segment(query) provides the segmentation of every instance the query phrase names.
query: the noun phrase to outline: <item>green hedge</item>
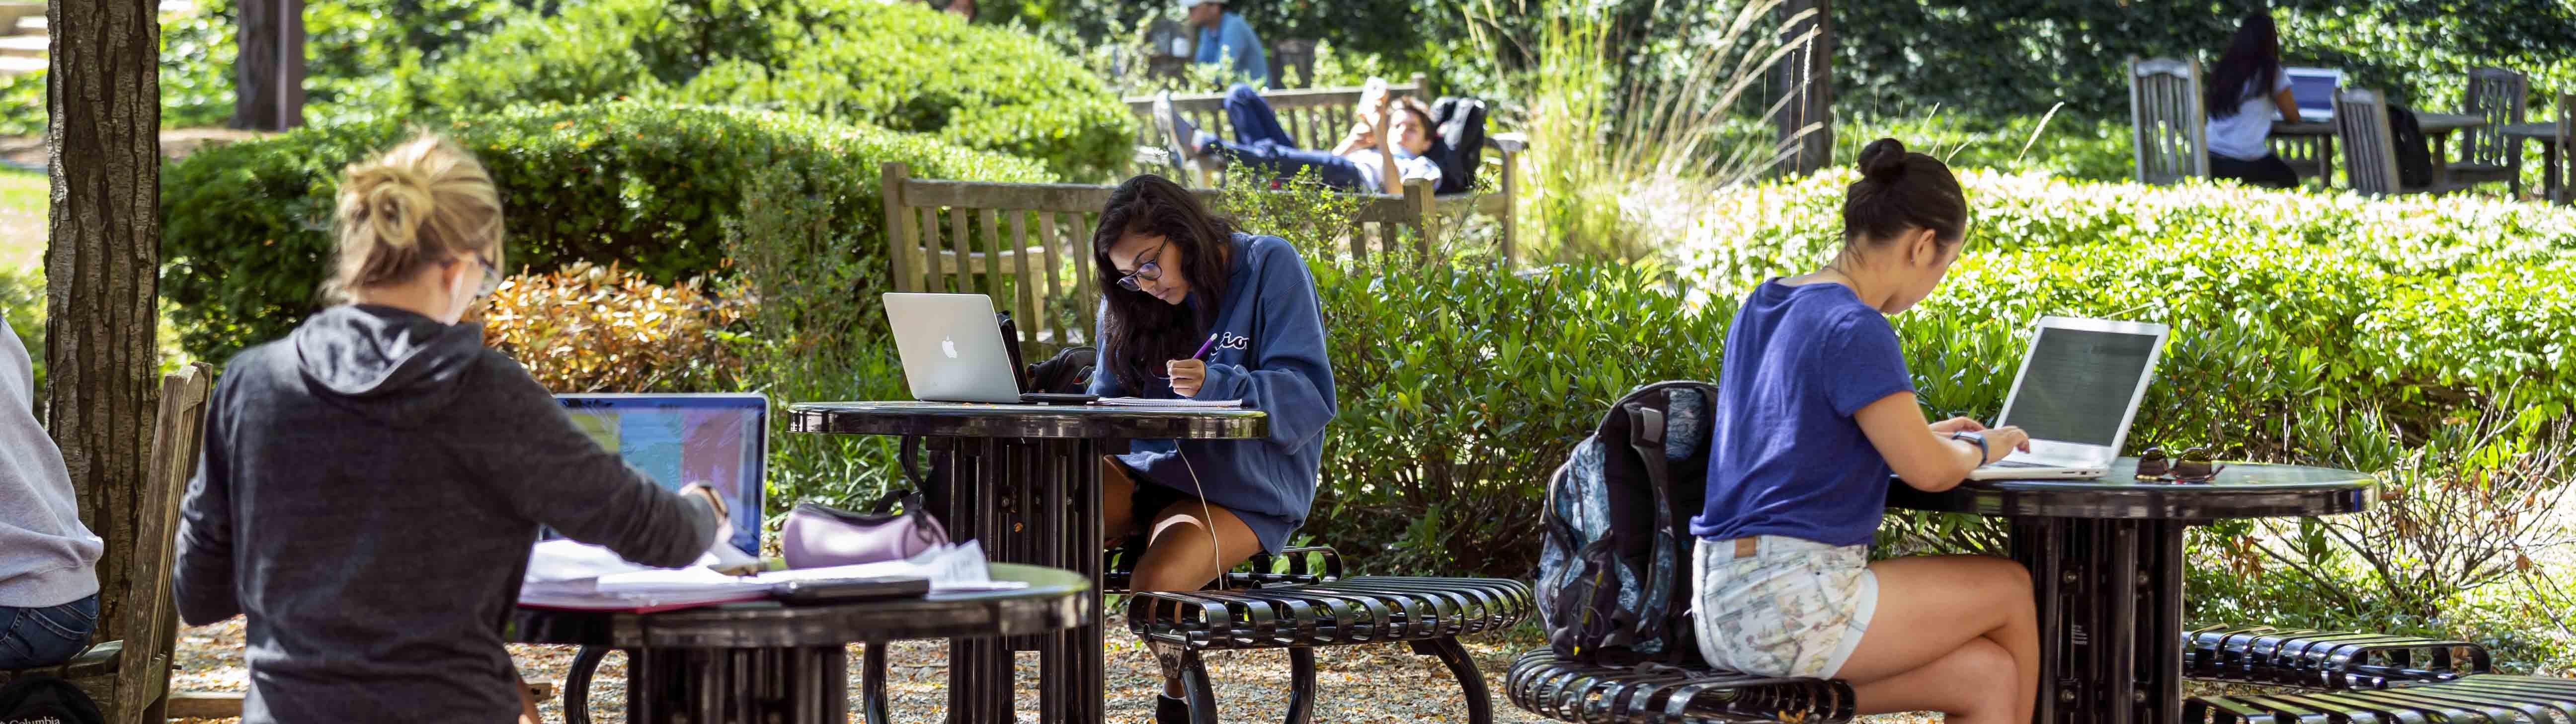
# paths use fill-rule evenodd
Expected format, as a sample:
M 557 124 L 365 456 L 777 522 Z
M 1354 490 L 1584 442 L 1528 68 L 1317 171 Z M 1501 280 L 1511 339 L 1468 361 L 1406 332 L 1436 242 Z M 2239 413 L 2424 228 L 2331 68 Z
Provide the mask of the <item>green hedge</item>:
M 664 283 L 715 272 L 723 265 L 723 225 L 743 217 L 742 190 L 756 173 L 785 173 L 828 197 L 834 218 L 849 229 L 858 254 L 873 259 L 883 247 L 879 164 L 909 162 L 924 177 L 1002 181 L 1044 181 L 1048 176 L 1032 162 L 958 148 L 923 136 L 836 124 L 790 113 L 619 103 L 472 116 L 433 127 L 480 156 L 503 191 L 512 270 L 546 271 L 571 261 L 616 262 Z M 327 272 L 332 201 L 342 169 L 408 136 L 408 126 L 384 121 L 302 129 L 273 138 L 207 149 L 167 168 L 162 197 L 164 252 L 163 295 L 172 301 L 185 348 L 199 359 L 222 360 L 241 347 L 280 335 L 318 305 L 317 289 Z
M 567 103 L 627 96 L 639 99 L 789 109 L 937 136 L 958 144 L 1042 161 L 1059 176 L 1098 179 L 1123 167 L 1131 154 L 1131 114 L 1079 63 L 1033 36 L 1004 29 L 976 27 L 917 3 L 886 3 L 869 0 L 763 0 L 712 4 L 690 0 L 605 0 L 569 8 L 560 16 L 515 21 L 418 78 L 416 100 L 423 112 L 497 108 L 518 103 Z

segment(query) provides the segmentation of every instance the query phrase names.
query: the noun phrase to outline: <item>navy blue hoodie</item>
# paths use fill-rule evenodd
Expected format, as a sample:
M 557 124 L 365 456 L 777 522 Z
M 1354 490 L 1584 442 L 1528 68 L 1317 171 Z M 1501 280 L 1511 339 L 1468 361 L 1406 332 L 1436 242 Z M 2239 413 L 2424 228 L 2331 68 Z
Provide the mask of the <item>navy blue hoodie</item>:
M 1286 544 L 1288 535 L 1306 519 L 1317 488 L 1324 428 L 1338 411 L 1317 292 L 1310 272 L 1290 243 L 1281 238 L 1236 233 L 1231 240 L 1236 250 L 1226 298 L 1217 303 L 1214 323 L 1203 332 L 1219 336 L 1208 364 L 1206 379 L 1195 400 L 1237 399 L 1267 414 L 1268 436 L 1245 440 L 1140 440 L 1121 461 L 1148 481 L 1233 509 L 1259 537 L 1264 550 L 1276 552 Z M 1168 382 L 1158 379 L 1132 384 L 1103 369 L 1095 371 L 1091 392 L 1100 396 L 1176 397 Z M 1183 303 L 1205 304 L 1195 293 Z

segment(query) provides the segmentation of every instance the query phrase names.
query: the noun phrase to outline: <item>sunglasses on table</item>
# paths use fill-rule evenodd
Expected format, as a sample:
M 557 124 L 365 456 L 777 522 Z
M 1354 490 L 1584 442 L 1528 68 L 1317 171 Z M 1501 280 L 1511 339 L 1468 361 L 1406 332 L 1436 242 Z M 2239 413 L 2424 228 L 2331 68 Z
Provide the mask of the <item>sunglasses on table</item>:
M 2135 477 L 2140 481 L 2166 481 L 2180 483 L 2208 483 L 2227 466 L 2215 462 L 2213 452 L 2204 447 L 2193 447 L 2170 455 L 2159 447 L 2151 447 L 2140 454 Z

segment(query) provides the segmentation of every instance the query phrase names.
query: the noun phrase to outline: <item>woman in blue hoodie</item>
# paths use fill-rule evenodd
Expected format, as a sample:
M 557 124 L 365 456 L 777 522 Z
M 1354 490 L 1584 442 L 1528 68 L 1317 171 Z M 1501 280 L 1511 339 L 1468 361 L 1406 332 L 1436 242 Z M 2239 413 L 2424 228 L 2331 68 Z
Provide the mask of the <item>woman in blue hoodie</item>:
M 1323 428 L 1338 412 L 1314 279 L 1293 247 L 1282 238 L 1238 233 L 1227 220 L 1210 214 L 1189 191 L 1160 176 L 1142 174 L 1113 191 L 1095 232 L 1094 249 L 1103 297 L 1098 335 L 1102 358 L 1090 391 L 1101 396 L 1235 400 L 1267 414 L 1268 436 L 1249 440 L 1136 441 L 1133 452 L 1103 459 L 1105 530 L 1112 541 L 1143 533 L 1149 544 L 1134 568 L 1132 590 L 1196 590 L 1258 551 L 1277 552 L 1305 519 L 1317 488 Z M 1187 721 L 1176 672 L 1168 670 L 1157 721 Z M 1204 344 L 1212 349 L 1202 360 L 1194 355 Z

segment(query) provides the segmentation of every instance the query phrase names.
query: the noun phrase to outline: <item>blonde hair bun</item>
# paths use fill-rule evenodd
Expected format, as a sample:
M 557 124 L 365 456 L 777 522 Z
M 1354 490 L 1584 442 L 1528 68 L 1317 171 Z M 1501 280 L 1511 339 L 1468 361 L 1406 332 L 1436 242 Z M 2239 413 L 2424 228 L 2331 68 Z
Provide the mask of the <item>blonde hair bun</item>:
M 352 289 L 404 283 L 427 267 L 467 253 L 479 254 L 496 267 L 501 267 L 502 211 L 497 192 L 485 167 L 472 155 L 440 135 L 424 132 L 369 160 L 346 167 L 337 197 L 335 214 L 336 256 L 335 273 L 323 290 L 334 299 L 346 299 Z

